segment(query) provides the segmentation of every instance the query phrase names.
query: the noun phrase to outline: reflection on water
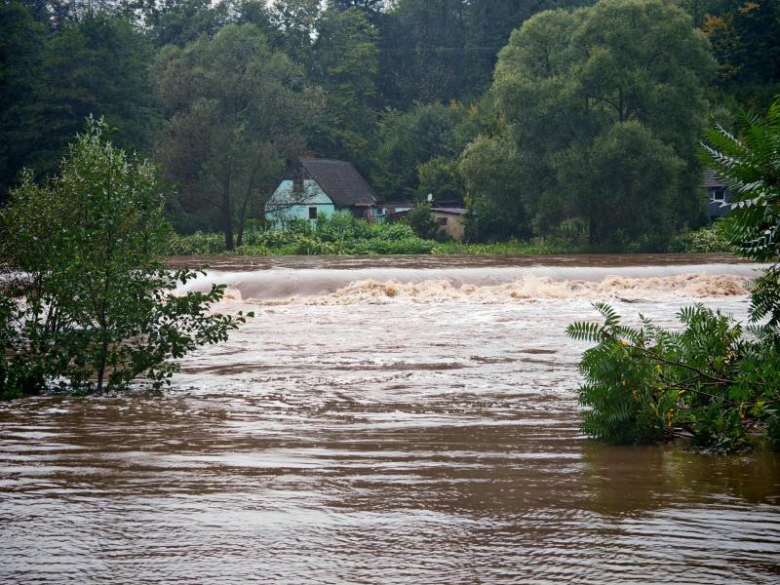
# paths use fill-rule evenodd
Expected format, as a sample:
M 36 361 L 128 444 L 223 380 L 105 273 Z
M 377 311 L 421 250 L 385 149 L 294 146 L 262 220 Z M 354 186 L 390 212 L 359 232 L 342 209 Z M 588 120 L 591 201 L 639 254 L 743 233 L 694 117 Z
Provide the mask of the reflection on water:
M 387 302 L 333 300 L 335 290 L 322 297 L 279 305 L 233 297 L 222 310 L 256 309 L 258 316 L 224 345 L 208 348 L 184 361 L 174 388 L 164 393 L 84 398 L 42 397 L 0 406 L 0 583 L 493 583 L 524 582 L 777 583 L 780 577 L 780 457 L 763 450 L 746 457 L 724 458 L 700 456 L 679 447 L 605 447 L 580 437 L 575 396 L 579 345 L 567 339 L 562 330 L 569 321 L 595 315 L 585 296 L 490 299 L 436 297 L 425 301 L 397 294 Z M 674 309 L 695 299 L 744 316 L 747 297 L 730 293 L 684 299 L 679 289 L 661 289 L 624 300 L 605 289 L 590 294 L 610 299 L 625 315 L 645 314 L 669 325 Z M 238 288 L 256 279 L 232 265 L 230 277 Z M 627 268 L 621 278 L 658 277 Z M 473 266 L 493 277 L 506 266 Z M 430 283 L 429 274 L 412 274 L 409 282 Z M 356 282 L 377 266 L 357 266 Z M 301 268 L 314 283 L 319 269 Z M 473 286 L 501 286 L 518 278 L 511 279 Z M 686 267 L 686 273 L 704 274 L 702 267 Z M 712 276 L 730 274 L 725 266 Z

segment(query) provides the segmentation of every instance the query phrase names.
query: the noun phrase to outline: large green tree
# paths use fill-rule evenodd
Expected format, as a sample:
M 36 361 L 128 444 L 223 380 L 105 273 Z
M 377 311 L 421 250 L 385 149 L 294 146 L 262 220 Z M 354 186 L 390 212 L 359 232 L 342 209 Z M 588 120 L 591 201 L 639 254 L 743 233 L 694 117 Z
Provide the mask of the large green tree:
M 110 125 L 120 131 L 121 145 L 141 149 L 147 144 L 154 121 L 152 88 L 149 75 L 153 54 L 152 46 L 135 24 L 125 17 L 88 12 L 79 22 L 65 25 L 62 31 L 48 41 L 42 74 L 47 82 L 43 99 L 46 121 L 46 144 L 42 147 L 50 152 L 55 165 L 69 142 L 81 128 L 84 118 L 91 115 L 104 117 Z
M 157 95 L 169 120 L 157 143 L 157 157 L 164 165 L 170 178 L 179 185 L 179 201 L 184 210 L 201 218 L 211 227 L 220 229 L 224 233 L 227 250 L 240 245 L 246 220 L 253 213 L 264 218 L 264 206 L 275 182 L 283 172 L 285 161 L 300 154 L 305 148 L 304 127 L 313 122 L 320 110 L 321 94 L 308 85 L 303 71 L 282 53 L 271 50 L 262 32 L 253 24 L 233 25 L 224 28 L 211 39 L 203 36 L 183 49 L 171 46 L 163 49 L 156 66 Z
M 707 105 L 703 92 L 716 67 L 704 34 L 693 28 L 690 16 L 679 8 L 661 0 L 603 0 L 593 7 L 572 12 L 552 11 L 535 16 L 514 32 L 507 47 L 501 52 L 492 89 L 507 137 L 516 146 L 514 206 L 521 206 L 537 234 L 550 233 L 562 220 L 580 216 L 589 222 L 592 244 L 621 246 L 658 243 L 676 227 L 700 220 L 702 203 L 698 185 L 701 171 L 695 155 Z M 492 192 L 469 179 L 471 198 L 491 202 Z M 481 156 L 476 146 L 464 156 Z M 498 206 L 508 204 L 505 198 L 492 206 L 499 213 Z M 620 213 L 608 212 L 615 205 L 620 205 Z M 480 147 L 492 148 L 486 140 Z M 465 162 L 464 170 L 474 167 Z
M 2 134 L 0 138 L 0 202 L 4 199 L 7 191 L 24 165 L 31 163 L 31 158 L 38 147 L 41 135 L 38 98 L 41 94 L 41 80 L 34 73 L 40 71 L 44 51 L 45 27 L 35 20 L 27 8 L 18 2 L 0 3 L 0 83 L 0 127 Z
M 374 138 L 377 114 L 375 78 L 378 70 L 377 32 L 362 12 L 354 7 L 341 12 L 332 8 L 325 12 L 318 26 L 318 37 L 313 47 L 312 74 L 315 81 L 326 90 L 326 110 L 322 124 L 318 126 L 313 147 L 317 153 L 355 162 L 364 168 Z
M 372 181 L 379 193 L 386 199 L 405 199 L 433 194 L 437 201 L 458 199 L 463 195 L 459 186 L 460 178 L 453 164 L 464 147 L 477 134 L 479 108 L 471 109 L 455 102 L 447 106 L 439 104 L 417 105 L 407 112 L 389 111 L 384 114 L 379 127 L 379 143 L 372 156 Z
M 153 56 L 152 46 L 138 27 L 125 17 L 101 12 L 84 11 L 79 21 L 63 20 L 54 31 L 33 20 L 30 11 L 17 2 L 0 5 L 2 33 L 0 40 L 1 79 L 0 90 L 2 133 L 0 144 L 0 189 L 5 191 L 23 165 L 39 173 L 48 173 L 55 169 L 69 142 L 81 128 L 83 119 L 90 115 L 105 116 L 111 125 L 121 130 L 121 145 L 142 151 L 149 139 L 155 116 L 148 70 Z

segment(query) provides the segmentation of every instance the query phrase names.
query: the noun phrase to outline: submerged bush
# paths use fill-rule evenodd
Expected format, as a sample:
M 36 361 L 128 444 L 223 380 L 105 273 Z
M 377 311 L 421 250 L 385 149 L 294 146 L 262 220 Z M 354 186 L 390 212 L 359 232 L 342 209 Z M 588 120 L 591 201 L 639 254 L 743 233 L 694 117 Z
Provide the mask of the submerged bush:
M 623 326 L 615 312 L 606 305 L 596 305 L 605 323 L 579 322 L 568 327 L 569 336 L 598 344 L 585 352 L 580 367 L 586 381 L 579 391 L 580 403 L 586 407 L 582 429 L 591 436 L 615 443 L 653 442 L 682 434 L 690 435 L 697 446 L 715 452 L 737 452 L 751 447 L 750 433 L 763 431 L 774 446 L 780 448 L 780 268 L 777 263 L 780 258 L 780 99 L 771 108 L 766 119 L 744 114 L 740 120 L 741 134 L 737 138 L 719 126 L 707 133 L 711 146 L 703 146 L 703 159 L 716 169 L 737 198 L 723 222 L 723 231 L 734 250 L 745 258 L 776 263 L 756 280 L 751 294 L 750 325 L 747 332 L 731 318 L 699 305 L 681 310 L 678 316 L 685 328 L 680 332 L 669 332 L 644 319 L 640 329 Z
M 696 446 L 715 452 L 736 452 L 750 448 L 749 433 L 777 427 L 778 423 L 777 399 L 780 394 L 780 357 L 776 337 L 763 334 L 754 339 L 746 338 L 741 326 L 728 316 L 699 305 L 682 309 L 677 315 L 684 328 L 681 332 L 670 332 L 643 318 L 640 329 L 624 326 L 614 310 L 606 304 L 596 304 L 605 321 L 601 325 L 590 322 L 574 323 L 567 329 L 570 337 L 598 344 L 584 353 L 580 366 L 586 382 L 579 390 L 579 401 L 584 408 L 582 429 L 588 435 L 611 443 L 628 444 L 650 443 L 678 436 L 690 436 Z
M 207 293 L 172 294 L 177 287 L 198 275 L 191 270 L 166 271 L 157 259 L 159 248 L 169 238 L 170 230 L 162 215 L 164 197 L 158 186 L 155 167 L 145 162 L 137 162 L 107 141 L 108 128 L 104 122 L 89 119 L 87 131 L 70 148 L 57 177 L 38 185 L 27 172 L 20 186 L 11 192 L 10 201 L 0 218 L 5 236 L 0 251 L 9 268 L 24 273 L 28 279 L 24 289 L 7 292 L 0 306 L 0 396 L 9 397 L 38 392 L 54 380 L 67 380 L 71 389 L 86 391 L 123 388 L 137 376 L 146 375 L 156 386 L 168 380 L 176 366 L 171 362 L 199 345 L 221 341 L 245 319 L 241 314 L 235 317 L 206 313 L 212 304 L 222 298 L 223 287 L 215 286 Z

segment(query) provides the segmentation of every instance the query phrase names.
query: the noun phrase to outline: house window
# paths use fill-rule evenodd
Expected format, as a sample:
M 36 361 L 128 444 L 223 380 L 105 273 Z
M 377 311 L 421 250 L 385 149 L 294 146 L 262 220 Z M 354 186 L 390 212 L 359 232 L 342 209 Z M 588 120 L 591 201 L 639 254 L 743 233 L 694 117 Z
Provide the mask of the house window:
M 446 226 L 448 222 L 448 218 L 444 217 L 445 218 L 439 218 L 438 221 L 438 225 L 441 226 Z
M 301 179 L 294 179 L 293 182 L 293 192 L 296 193 L 302 193 L 303 191 L 303 180 Z
M 308 210 L 308 216 L 310 220 L 316 220 L 317 218 L 317 214 L 318 212 L 317 207 L 309 207 Z
M 724 202 L 725 200 L 725 190 L 721 189 L 713 189 L 711 192 L 711 197 L 712 201 L 719 202 Z

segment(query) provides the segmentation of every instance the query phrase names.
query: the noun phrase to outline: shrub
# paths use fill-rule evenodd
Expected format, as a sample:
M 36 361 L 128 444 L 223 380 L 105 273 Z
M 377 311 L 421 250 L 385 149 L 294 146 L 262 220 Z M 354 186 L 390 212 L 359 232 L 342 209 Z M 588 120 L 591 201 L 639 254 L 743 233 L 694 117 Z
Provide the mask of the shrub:
M 756 280 L 751 295 L 749 338 L 741 326 L 730 318 L 699 305 L 681 310 L 678 315 L 685 329 L 673 334 L 644 319 L 642 329 L 624 327 L 610 306 L 596 305 L 604 319 L 603 325 L 585 322 L 575 323 L 568 328 L 569 336 L 598 344 L 584 353 L 580 366 L 587 382 L 579 390 L 580 403 L 588 408 L 583 417 L 583 430 L 593 437 L 617 443 L 651 442 L 683 433 L 691 435 L 695 445 L 714 452 L 736 452 L 750 448 L 749 433 L 762 429 L 775 446 L 780 448 L 780 270 L 777 263 Z M 723 223 L 724 232 L 737 253 L 753 260 L 777 262 L 780 255 L 780 99 L 771 108 L 765 120 L 749 114 L 741 117 L 741 135 L 736 137 L 719 127 L 707 133 L 711 146 L 703 146 L 703 157 L 724 178 L 737 199 Z
M 677 436 L 691 436 L 695 445 L 713 452 L 736 452 L 750 448 L 749 433 L 753 430 L 777 425 L 778 414 L 774 404 L 780 390 L 780 357 L 773 342 L 745 339 L 741 326 L 729 317 L 700 305 L 682 309 L 677 316 L 685 327 L 681 332 L 670 332 L 645 319 L 639 329 L 624 326 L 612 308 L 603 304 L 596 304 L 604 320 L 603 325 L 587 322 L 573 324 L 567 329 L 570 337 L 597 343 L 583 355 L 580 367 L 586 381 L 579 391 L 580 404 L 585 407 L 582 428 L 586 434 L 611 443 L 633 444 L 653 442 Z
M 416 235 L 421 238 L 428 239 L 435 239 L 438 237 L 439 227 L 431 214 L 431 203 L 418 203 L 415 207 L 406 213 L 402 221 L 412 227 Z
M 207 293 L 172 294 L 178 285 L 198 275 L 191 270 L 166 271 L 156 258 L 161 245 L 168 240 L 171 232 L 162 215 L 164 198 L 158 187 L 155 167 L 145 162 L 138 162 L 105 140 L 109 129 L 103 121 L 88 120 L 87 130 L 70 148 L 57 178 L 36 185 L 30 173 L 25 173 L 21 185 L 11 193 L 9 206 L 1 213 L 3 231 L 11 236 L 2 241 L 2 254 L 11 267 L 28 275 L 29 285 L 21 297 L 5 299 L 0 309 L 3 348 L 0 356 L 5 396 L 11 396 L 39 391 L 46 382 L 65 377 L 72 389 L 86 391 L 123 388 L 136 376 L 147 375 L 156 386 L 166 381 L 177 367 L 171 361 L 202 344 L 220 342 L 244 320 L 244 316 L 208 315 L 208 308 L 222 297 L 223 287 L 215 286 Z
M 676 253 L 706 253 L 729 252 L 731 249 L 728 239 L 720 221 L 696 230 L 686 230 L 673 237 L 669 246 L 669 251 Z

